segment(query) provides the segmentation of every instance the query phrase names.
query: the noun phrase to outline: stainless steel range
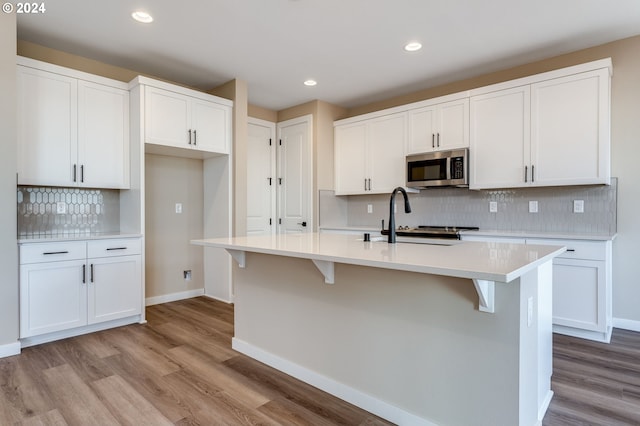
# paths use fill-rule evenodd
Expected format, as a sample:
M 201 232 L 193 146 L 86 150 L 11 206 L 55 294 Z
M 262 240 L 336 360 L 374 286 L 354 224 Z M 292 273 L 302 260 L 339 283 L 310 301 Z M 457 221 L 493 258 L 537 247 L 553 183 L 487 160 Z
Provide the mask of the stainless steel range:
M 476 231 L 480 229 L 477 227 L 455 226 L 429 226 L 407 227 L 401 226 L 396 229 L 396 235 L 400 237 L 434 238 L 461 240 L 460 232 L 464 231 Z M 389 231 L 388 229 L 381 229 L 381 235 L 388 235 Z

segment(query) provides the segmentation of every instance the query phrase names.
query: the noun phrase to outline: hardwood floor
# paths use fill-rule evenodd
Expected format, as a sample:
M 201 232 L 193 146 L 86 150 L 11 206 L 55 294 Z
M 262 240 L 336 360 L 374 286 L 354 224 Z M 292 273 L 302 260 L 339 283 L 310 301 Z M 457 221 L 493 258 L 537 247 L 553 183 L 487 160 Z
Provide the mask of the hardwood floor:
M 640 425 L 640 333 L 617 329 L 614 330 L 610 344 L 601 343 L 554 334 L 554 349 L 552 387 L 555 394 L 543 422 L 543 426 L 586 425 Z
M 231 350 L 231 339 L 233 332 L 233 307 L 207 298 L 196 298 L 147 308 L 148 324 L 129 326 L 28 348 L 18 356 L 0 359 L 0 425 L 278 425 L 389 425 L 384 420 Z M 542 426 L 587 425 L 640 425 L 640 334 L 616 329 L 610 346 L 554 334 L 554 373 L 552 383 L 555 394 Z
M 386 425 L 390 423 L 236 352 L 231 349 L 233 330 L 233 307 L 207 298 L 196 298 L 147 308 L 148 324 L 128 326 L 23 349 L 22 355 L 0 359 L 0 425 L 151 425 Z

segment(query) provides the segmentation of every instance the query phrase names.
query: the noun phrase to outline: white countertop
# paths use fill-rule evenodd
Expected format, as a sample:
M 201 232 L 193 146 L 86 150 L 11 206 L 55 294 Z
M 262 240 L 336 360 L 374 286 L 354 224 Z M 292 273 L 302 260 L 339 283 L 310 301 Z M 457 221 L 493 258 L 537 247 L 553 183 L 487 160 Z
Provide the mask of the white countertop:
M 437 240 L 438 245 L 405 243 L 389 244 L 385 242 L 365 242 L 356 236 L 320 233 L 306 233 L 304 234 L 283 234 L 271 236 L 253 236 L 192 240 L 191 244 L 220 248 L 242 252 L 251 252 L 365 266 L 474 279 L 503 282 L 509 282 L 555 257 L 565 251 L 565 247 L 519 244 L 452 241 L 453 245 L 440 245 L 444 240 Z
M 19 237 L 18 240 L 18 244 L 46 243 L 53 242 L 81 241 L 106 239 L 129 238 L 138 238 L 142 237 L 142 234 L 121 233 L 103 233 L 95 234 L 97 233 L 89 234 L 73 233 L 71 234 L 60 234 L 39 236 Z

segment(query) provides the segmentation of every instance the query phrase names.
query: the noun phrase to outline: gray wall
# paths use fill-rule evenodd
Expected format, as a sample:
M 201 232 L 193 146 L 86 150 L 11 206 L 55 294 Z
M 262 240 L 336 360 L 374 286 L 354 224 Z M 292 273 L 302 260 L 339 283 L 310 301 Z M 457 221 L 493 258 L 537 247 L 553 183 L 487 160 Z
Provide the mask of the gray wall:
M 145 186 L 146 206 L 145 223 L 146 257 L 145 261 L 146 279 L 146 298 L 156 297 L 204 288 L 203 248 L 189 244 L 190 239 L 200 239 L 203 235 L 203 160 L 146 154 L 145 159 Z M 192 270 L 192 281 L 185 281 L 183 275 L 184 270 Z M 178 215 L 175 211 L 175 203 L 182 203 L 182 213 Z
M 16 195 L 16 160 L 17 156 L 16 143 L 16 63 L 15 59 L 16 51 L 16 15 L 1 13 L 0 18 L 0 149 L 0 197 L 8 208 L 0 209 L 0 269 L 1 273 L 0 278 L 0 346 L 17 342 L 18 336 L 18 264 L 16 230 L 17 224 L 15 205 Z

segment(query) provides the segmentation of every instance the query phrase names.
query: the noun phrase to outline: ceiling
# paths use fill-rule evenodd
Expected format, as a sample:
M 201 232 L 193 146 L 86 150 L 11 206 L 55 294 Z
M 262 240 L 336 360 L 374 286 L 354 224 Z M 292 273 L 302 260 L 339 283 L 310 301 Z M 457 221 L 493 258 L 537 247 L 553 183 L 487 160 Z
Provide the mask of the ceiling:
M 18 38 L 202 89 L 210 89 L 235 78 L 248 82 L 250 103 L 276 111 L 316 99 L 348 108 L 538 60 L 640 34 L 640 0 L 219 0 L 193 0 L 182 2 L 171 0 L 53 0 L 45 3 L 47 10 L 43 14 L 18 15 Z M 130 18 L 133 10 L 145 10 L 155 18 L 152 24 L 141 24 Z M 409 53 L 402 46 L 414 39 L 424 44 L 421 51 Z M 312 78 L 319 82 L 315 87 L 304 86 L 303 81 Z

